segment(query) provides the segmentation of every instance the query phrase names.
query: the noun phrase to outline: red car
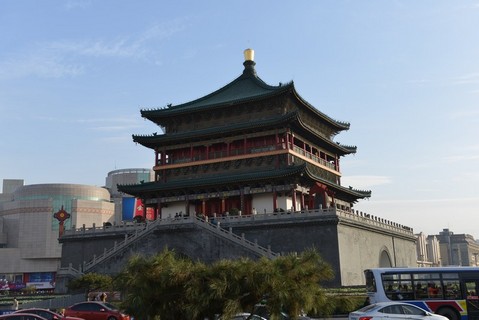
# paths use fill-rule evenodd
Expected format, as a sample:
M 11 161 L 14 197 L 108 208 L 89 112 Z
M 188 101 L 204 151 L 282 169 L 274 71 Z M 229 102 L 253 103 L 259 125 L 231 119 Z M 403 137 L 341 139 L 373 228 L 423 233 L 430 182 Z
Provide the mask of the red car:
M 21 313 L 13 313 L 4 315 L 0 315 L 0 320 L 48 320 L 44 318 L 35 314 L 23 313 L 19 312 Z
M 47 309 L 39 308 L 31 308 L 27 309 L 23 309 L 13 312 L 16 314 L 18 313 L 22 313 L 35 314 L 44 318 L 48 320 L 82 320 L 84 319 L 73 317 L 68 317 L 52 311 Z
M 111 304 L 106 302 L 94 301 L 87 301 L 78 303 L 71 306 L 64 311 L 65 316 L 81 318 L 87 320 L 130 320 L 130 316 L 123 313 L 118 310 L 115 306 Z

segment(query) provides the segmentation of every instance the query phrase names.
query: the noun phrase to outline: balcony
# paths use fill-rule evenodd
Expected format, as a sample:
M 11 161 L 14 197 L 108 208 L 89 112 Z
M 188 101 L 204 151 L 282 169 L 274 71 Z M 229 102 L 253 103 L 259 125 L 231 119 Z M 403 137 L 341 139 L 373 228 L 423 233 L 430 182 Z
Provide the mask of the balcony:
M 218 162 L 218 160 L 225 161 L 230 161 L 261 156 L 266 156 L 290 153 L 316 165 L 318 164 L 337 174 L 339 171 L 333 162 L 324 159 L 295 145 L 294 145 L 288 150 L 285 143 L 279 143 L 275 145 L 254 146 L 249 148 L 231 149 L 229 152 L 225 150 L 208 152 L 209 153 L 196 154 L 192 157 L 188 156 L 173 158 L 171 157 L 167 159 L 165 164 L 159 164 L 153 168 L 154 170 L 169 169 L 183 167 L 187 165 L 199 165 Z

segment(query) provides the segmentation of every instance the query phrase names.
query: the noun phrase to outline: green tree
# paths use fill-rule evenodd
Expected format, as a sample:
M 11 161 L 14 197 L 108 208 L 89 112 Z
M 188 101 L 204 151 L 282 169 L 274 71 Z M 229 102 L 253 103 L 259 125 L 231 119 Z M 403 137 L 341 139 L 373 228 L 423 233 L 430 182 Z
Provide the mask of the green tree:
M 171 251 L 166 250 L 157 256 L 148 258 L 136 256 L 131 259 L 124 270 L 118 278 L 116 282 L 122 291 L 124 299 L 122 305 L 126 312 L 134 316 L 138 319 L 153 319 L 158 315 L 162 320 L 177 319 L 186 319 L 186 311 L 185 291 L 186 285 L 191 279 L 196 265 L 190 260 L 179 258 Z
M 153 319 L 170 320 L 214 318 L 216 314 L 221 314 L 223 319 L 227 319 L 236 313 L 242 311 L 252 312 L 259 302 L 266 299 L 266 308 L 272 319 L 278 318 L 282 311 L 287 311 L 294 319 L 303 311 L 316 311 L 323 308 L 326 303 L 326 296 L 320 285 L 322 281 L 329 280 L 333 275 L 331 268 L 324 262 L 316 251 L 312 249 L 297 255 L 288 255 L 271 260 L 264 258 L 257 260 L 246 259 L 230 260 L 221 260 L 208 265 L 179 257 L 174 252 L 166 250 L 156 256 L 147 258 L 139 256 L 132 258 L 118 279 L 118 283 L 124 295 L 123 306 L 126 312 L 138 319 Z
M 108 291 L 113 289 L 113 280 L 111 276 L 102 274 L 94 273 L 87 273 L 78 278 L 71 280 L 68 284 L 69 290 L 83 290 L 88 298 L 88 292 L 101 291 Z
M 303 312 L 316 312 L 328 305 L 326 293 L 319 283 L 327 280 L 331 280 L 334 274 L 330 265 L 326 263 L 314 249 L 309 249 L 298 255 L 289 255 L 278 258 L 272 261 L 267 272 L 263 277 L 269 279 L 265 283 L 264 293 L 267 298 L 267 307 L 271 314 L 272 319 L 279 318 L 281 311 L 285 311 L 294 319 Z

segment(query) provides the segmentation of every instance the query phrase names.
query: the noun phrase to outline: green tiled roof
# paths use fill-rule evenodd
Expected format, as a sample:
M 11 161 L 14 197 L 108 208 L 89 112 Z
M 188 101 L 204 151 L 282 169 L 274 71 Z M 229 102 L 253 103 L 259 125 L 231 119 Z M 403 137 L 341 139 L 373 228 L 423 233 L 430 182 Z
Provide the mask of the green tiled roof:
M 139 135 L 133 135 L 133 141 L 149 148 L 154 148 L 160 145 L 163 146 L 174 145 L 180 143 L 199 141 L 217 136 L 224 137 L 228 134 L 234 134 L 241 131 L 250 130 L 256 130 L 260 128 L 266 129 L 272 127 L 276 127 L 284 125 L 290 122 L 294 122 L 310 134 L 317 138 L 317 134 L 308 127 L 300 118 L 298 112 L 291 112 L 284 115 L 271 117 L 264 119 L 259 119 L 255 121 L 234 123 L 226 125 L 191 131 L 167 134 Z M 356 146 L 345 146 L 326 138 L 319 137 L 342 155 L 356 152 Z
M 193 130 L 186 132 L 173 133 L 156 135 L 133 135 L 133 141 L 141 144 L 146 147 L 153 148 L 159 144 L 177 144 L 184 141 L 189 142 L 198 140 L 201 141 L 210 137 L 219 136 L 224 137 L 226 132 L 233 134 L 245 130 L 257 128 L 258 126 L 262 127 L 278 125 L 296 117 L 297 113 L 293 112 L 280 116 L 274 116 L 270 118 L 257 120 L 248 122 L 240 122 L 197 130 Z
M 203 97 L 183 104 L 175 105 L 169 105 L 165 108 L 148 110 L 142 110 L 141 113 L 143 117 L 153 120 L 157 116 L 163 117 L 192 111 L 192 110 L 232 104 L 273 96 L 281 92 L 284 92 L 294 87 L 292 82 L 285 85 L 272 86 L 267 84 L 257 76 L 253 69 L 249 68 L 245 68 L 243 74 L 225 86 Z
M 305 100 L 301 98 L 294 88 L 294 83 L 280 84 L 277 86 L 268 85 L 259 77 L 258 77 L 254 68 L 255 63 L 247 60 L 244 64 L 245 68 L 242 75 L 241 75 L 225 86 L 203 97 L 189 102 L 177 105 L 168 105 L 163 108 L 141 110 L 141 116 L 161 125 L 168 117 L 175 116 L 195 111 L 218 108 L 218 107 L 229 106 L 250 101 L 255 101 L 279 95 L 290 91 L 302 104 L 320 117 L 324 119 L 338 130 L 345 130 L 349 129 L 349 123 L 337 121 L 316 109 Z
M 161 193 L 179 190 L 187 190 L 187 192 L 196 192 L 198 188 L 204 189 L 204 188 L 225 186 L 234 183 L 242 184 L 255 183 L 260 183 L 266 181 L 270 182 L 289 177 L 300 176 L 311 181 L 317 181 L 326 185 L 336 192 L 352 201 L 355 201 L 360 198 L 371 197 L 371 191 L 364 191 L 352 189 L 351 187 L 347 188 L 338 185 L 323 179 L 315 175 L 312 170 L 309 170 L 310 164 L 301 164 L 303 165 L 293 166 L 277 170 L 272 170 L 234 174 L 213 175 L 196 179 L 186 179 L 169 182 L 149 182 L 140 184 L 126 185 L 118 185 L 118 190 L 125 193 L 135 196 L 140 197 L 145 194 Z

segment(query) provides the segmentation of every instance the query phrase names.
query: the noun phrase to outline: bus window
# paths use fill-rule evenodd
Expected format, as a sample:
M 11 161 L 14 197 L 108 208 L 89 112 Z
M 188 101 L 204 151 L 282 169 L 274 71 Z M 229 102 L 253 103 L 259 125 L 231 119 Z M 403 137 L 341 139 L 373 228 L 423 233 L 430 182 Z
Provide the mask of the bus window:
M 457 299 L 461 298 L 460 284 L 459 280 L 444 280 L 444 291 L 445 299 Z
M 385 291 L 386 297 L 392 300 L 397 300 L 412 299 L 412 290 L 411 292 L 412 285 L 411 281 L 410 274 L 403 274 L 397 273 L 399 274 L 384 274 L 382 277 L 382 281 L 383 287 Z
M 366 291 L 369 292 L 377 292 L 376 283 L 374 275 L 370 270 L 366 270 L 365 272 L 366 286 Z
M 442 292 L 443 292 L 439 273 L 434 273 L 419 273 L 413 274 L 413 276 L 415 287 L 415 296 L 417 300 L 428 299 L 438 299 L 442 298 Z
M 443 294 L 442 286 L 440 280 L 430 280 L 432 281 L 428 282 L 428 298 L 433 299 L 441 299 L 443 298 Z

